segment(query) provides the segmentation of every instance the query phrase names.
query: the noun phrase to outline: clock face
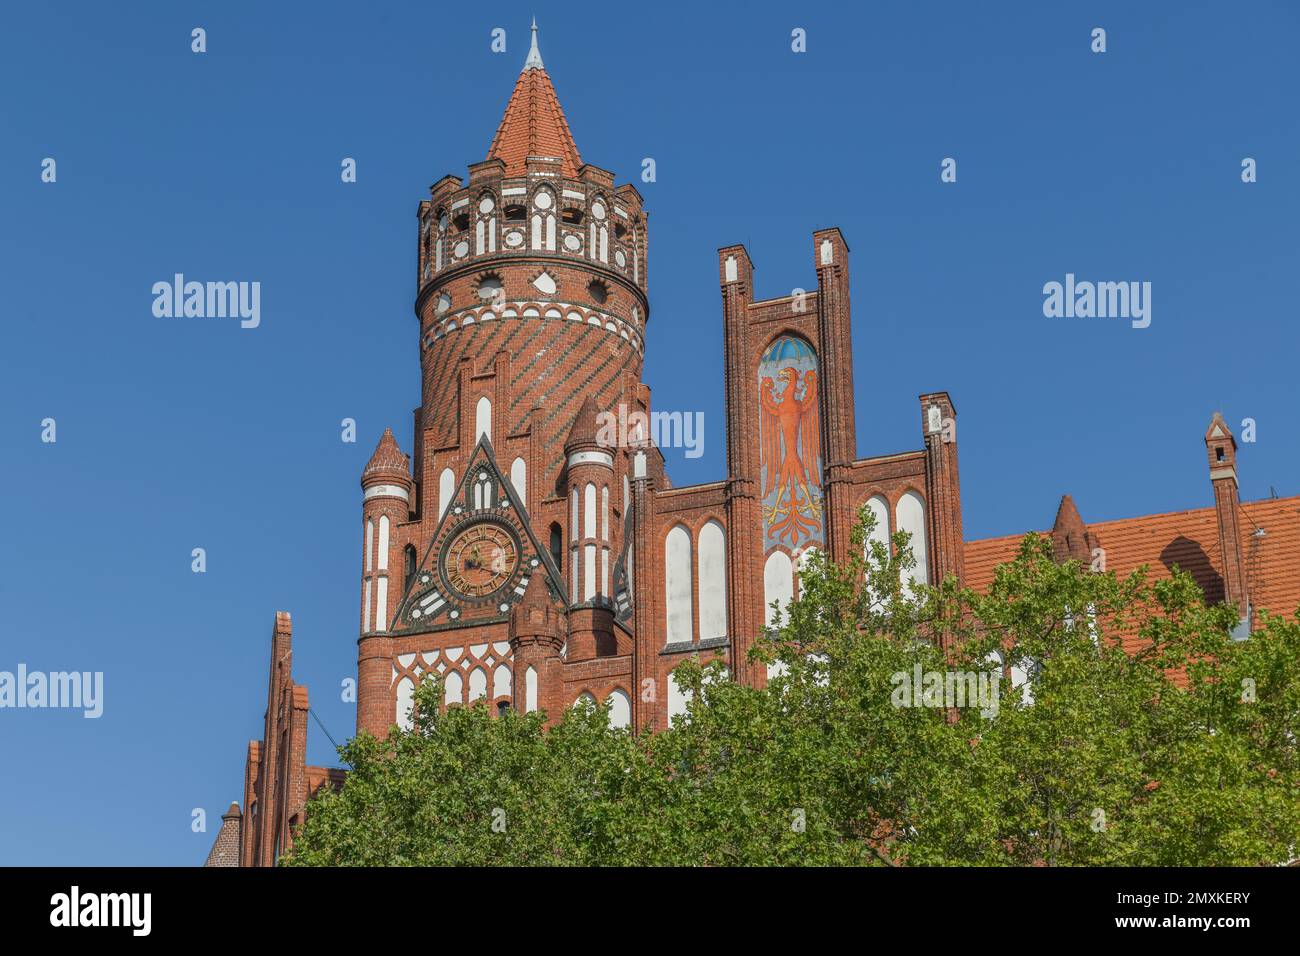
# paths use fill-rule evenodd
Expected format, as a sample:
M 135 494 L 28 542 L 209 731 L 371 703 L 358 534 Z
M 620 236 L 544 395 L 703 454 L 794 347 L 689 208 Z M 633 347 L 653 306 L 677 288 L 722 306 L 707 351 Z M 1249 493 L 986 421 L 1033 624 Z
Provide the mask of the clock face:
M 462 599 L 475 600 L 485 598 L 506 585 L 511 579 L 519 565 L 520 549 L 513 534 L 503 526 L 492 522 L 479 522 L 460 532 L 450 539 L 443 551 L 442 572 L 449 590 Z

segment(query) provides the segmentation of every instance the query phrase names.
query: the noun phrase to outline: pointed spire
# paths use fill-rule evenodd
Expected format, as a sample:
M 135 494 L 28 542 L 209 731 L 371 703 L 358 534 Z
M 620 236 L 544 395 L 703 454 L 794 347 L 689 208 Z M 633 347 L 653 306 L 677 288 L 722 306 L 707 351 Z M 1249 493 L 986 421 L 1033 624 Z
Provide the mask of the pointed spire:
M 1238 449 L 1235 437 L 1220 412 L 1215 412 L 1204 437 L 1212 480 L 1224 478 L 1230 478 L 1236 485 L 1236 453 Z
M 599 430 L 599 411 L 598 406 L 593 395 L 588 395 L 579 410 L 565 444 L 566 450 L 583 445 L 597 445 Z
M 241 816 L 238 804 L 236 801 L 222 817 L 222 823 L 205 863 L 204 867 L 239 867 L 241 841 Z
M 362 482 L 383 477 L 402 479 L 406 481 L 410 480 L 408 456 L 402 453 L 390 428 L 386 428 L 362 474 Z
M 530 157 L 546 157 L 559 161 L 559 173 L 566 178 L 575 178 L 582 161 L 550 79 L 543 65 L 537 43 L 536 25 L 534 20 L 531 48 L 489 150 L 488 159 L 501 159 L 506 165 L 505 176 L 510 177 L 524 176 L 527 172 L 526 160 Z
M 1078 560 L 1086 563 L 1091 560 L 1091 552 L 1096 539 L 1089 531 L 1070 495 L 1066 494 L 1062 497 L 1052 531 L 1054 557 L 1059 562 Z
M 1083 526 L 1082 518 L 1070 494 L 1065 494 L 1061 499 L 1054 524 L 1054 530 L 1074 530 Z
M 535 15 L 532 20 L 531 33 L 531 45 L 530 50 L 525 62 L 524 70 L 535 69 L 544 69 L 543 63 L 538 46 L 537 25 Z
M 540 567 L 530 578 L 520 602 L 521 606 L 533 608 L 551 608 L 550 596 L 545 582 L 546 574 Z
M 520 661 L 520 644 L 540 643 L 550 646 L 549 657 L 558 654 L 563 642 L 560 614 L 553 604 L 546 582 L 547 572 L 539 567 L 532 574 L 521 600 L 511 609 L 509 629 L 510 641 L 516 652 L 516 662 Z
M 1215 440 L 1225 440 L 1231 443 L 1231 447 L 1234 453 L 1237 447 L 1235 439 L 1221 412 L 1215 411 L 1206 432 L 1205 439 L 1207 444 Z

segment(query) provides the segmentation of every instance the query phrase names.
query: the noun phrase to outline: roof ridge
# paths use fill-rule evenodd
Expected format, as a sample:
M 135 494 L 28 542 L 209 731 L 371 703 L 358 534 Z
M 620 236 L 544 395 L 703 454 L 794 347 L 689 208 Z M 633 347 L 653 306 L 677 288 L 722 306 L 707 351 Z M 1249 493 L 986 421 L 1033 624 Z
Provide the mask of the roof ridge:
M 1087 522 L 1087 527 L 1095 532 L 1106 525 L 1113 525 L 1186 515 L 1202 514 L 1215 511 L 1215 506 L 1209 505 L 1196 508 L 1137 515 L 1100 521 Z M 1050 529 L 1045 530 L 1029 529 L 1023 531 L 985 537 L 966 539 L 964 544 L 968 545 L 1022 538 L 1027 534 L 1032 533 L 1050 535 Z M 1248 508 L 1278 506 L 1288 502 L 1300 504 L 1300 495 L 1274 497 L 1241 502 L 1241 507 Z

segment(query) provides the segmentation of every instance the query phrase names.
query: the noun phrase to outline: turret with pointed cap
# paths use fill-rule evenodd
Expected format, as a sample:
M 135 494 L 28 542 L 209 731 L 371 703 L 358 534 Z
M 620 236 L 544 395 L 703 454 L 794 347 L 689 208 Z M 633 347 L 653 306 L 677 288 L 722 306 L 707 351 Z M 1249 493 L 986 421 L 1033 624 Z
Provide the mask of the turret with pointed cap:
M 611 563 L 620 552 L 621 536 L 617 521 L 611 529 L 608 514 L 615 459 L 612 448 L 603 446 L 599 439 L 599 406 L 594 397 L 588 396 L 582 403 L 564 445 L 566 456 L 566 477 L 570 492 L 573 516 L 582 515 L 582 522 L 571 529 L 571 569 L 574 574 L 570 597 L 571 604 L 587 603 L 608 604 L 611 598 L 610 579 Z M 571 641 L 571 651 L 580 652 L 585 643 Z
M 411 484 L 409 457 L 401 451 L 390 428 L 386 427 L 374 452 L 363 470 L 361 480 L 363 488 L 381 482 L 396 482 L 409 492 Z
M 528 712 L 539 708 L 557 710 L 539 697 L 539 688 L 553 688 L 566 628 L 562 613 L 554 604 L 545 582 L 545 573 L 535 573 L 530 579 L 522 599 L 510 612 L 509 639 L 514 659 L 513 706 L 517 712 Z
M 240 850 L 242 839 L 242 815 L 238 802 L 232 802 L 226 813 L 222 815 L 222 821 L 220 829 L 204 865 L 206 867 L 236 867 L 240 865 Z
M 390 624 L 395 605 L 401 595 L 402 550 L 397 529 L 409 519 L 414 484 L 408 456 L 400 450 L 391 429 L 385 429 L 361 476 L 363 491 L 362 619 L 358 663 L 358 730 L 369 729 L 382 734 L 393 720 L 393 701 L 387 693 L 391 651 Z

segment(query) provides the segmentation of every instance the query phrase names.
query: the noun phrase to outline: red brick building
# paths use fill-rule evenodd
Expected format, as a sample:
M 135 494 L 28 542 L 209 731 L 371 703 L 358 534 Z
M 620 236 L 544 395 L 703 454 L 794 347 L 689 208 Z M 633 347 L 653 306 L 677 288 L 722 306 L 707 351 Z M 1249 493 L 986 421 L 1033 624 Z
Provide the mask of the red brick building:
M 761 687 L 768 675 L 746 662 L 750 643 L 768 620 L 770 604 L 797 595 L 800 558 L 814 547 L 843 558 L 858 508 L 874 510 L 878 536 L 911 531 L 922 582 L 953 575 L 978 588 L 991 582 L 993 566 L 1012 557 L 1020 536 L 963 542 L 955 405 L 944 391 L 919 395 L 920 448 L 868 459 L 856 457 L 848 245 L 835 227 L 812 233 L 810 247 L 817 287 L 803 295 L 755 300 L 747 250 L 732 244 L 717 253 L 725 354 L 728 478 L 675 489 L 657 448 L 637 441 L 656 430 L 641 364 L 651 316 L 648 288 L 649 221 L 638 190 L 582 159 L 536 45 L 532 46 L 485 159 L 470 166 L 468 177 L 444 176 L 420 204 L 416 296 L 422 389 L 409 456 L 387 430 L 363 472 L 357 728 L 383 737 L 393 724 L 407 725 L 416 684 L 426 672 L 442 675 L 447 702 L 558 713 L 584 696 L 611 703 L 611 723 L 662 728 L 686 706 L 672 672 L 687 657 L 722 658 L 735 678 Z M 1284 611 L 1300 605 L 1300 498 L 1239 503 L 1234 438 L 1217 415 L 1206 436 L 1214 505 L 1198 511 L 1086 525 L 1067 495 L 1051 532 L 1060 557 L 1088 559 L 1099 546 L 1116 572 L 1149 563 L 1157 573 L 1178 564 L 1196 575 L 1210 599 Z M 305 766 L 307 690 L 292 681 L 289 617 L 276 615 L 265 736 L 249 745 L 242 817 L 231 807 L 209 862 L 231 862 L 229 826 L 237 835 L 241 865 L 270 865 L 288 844 L 311 791 L 339 781 L 340 771 Z

